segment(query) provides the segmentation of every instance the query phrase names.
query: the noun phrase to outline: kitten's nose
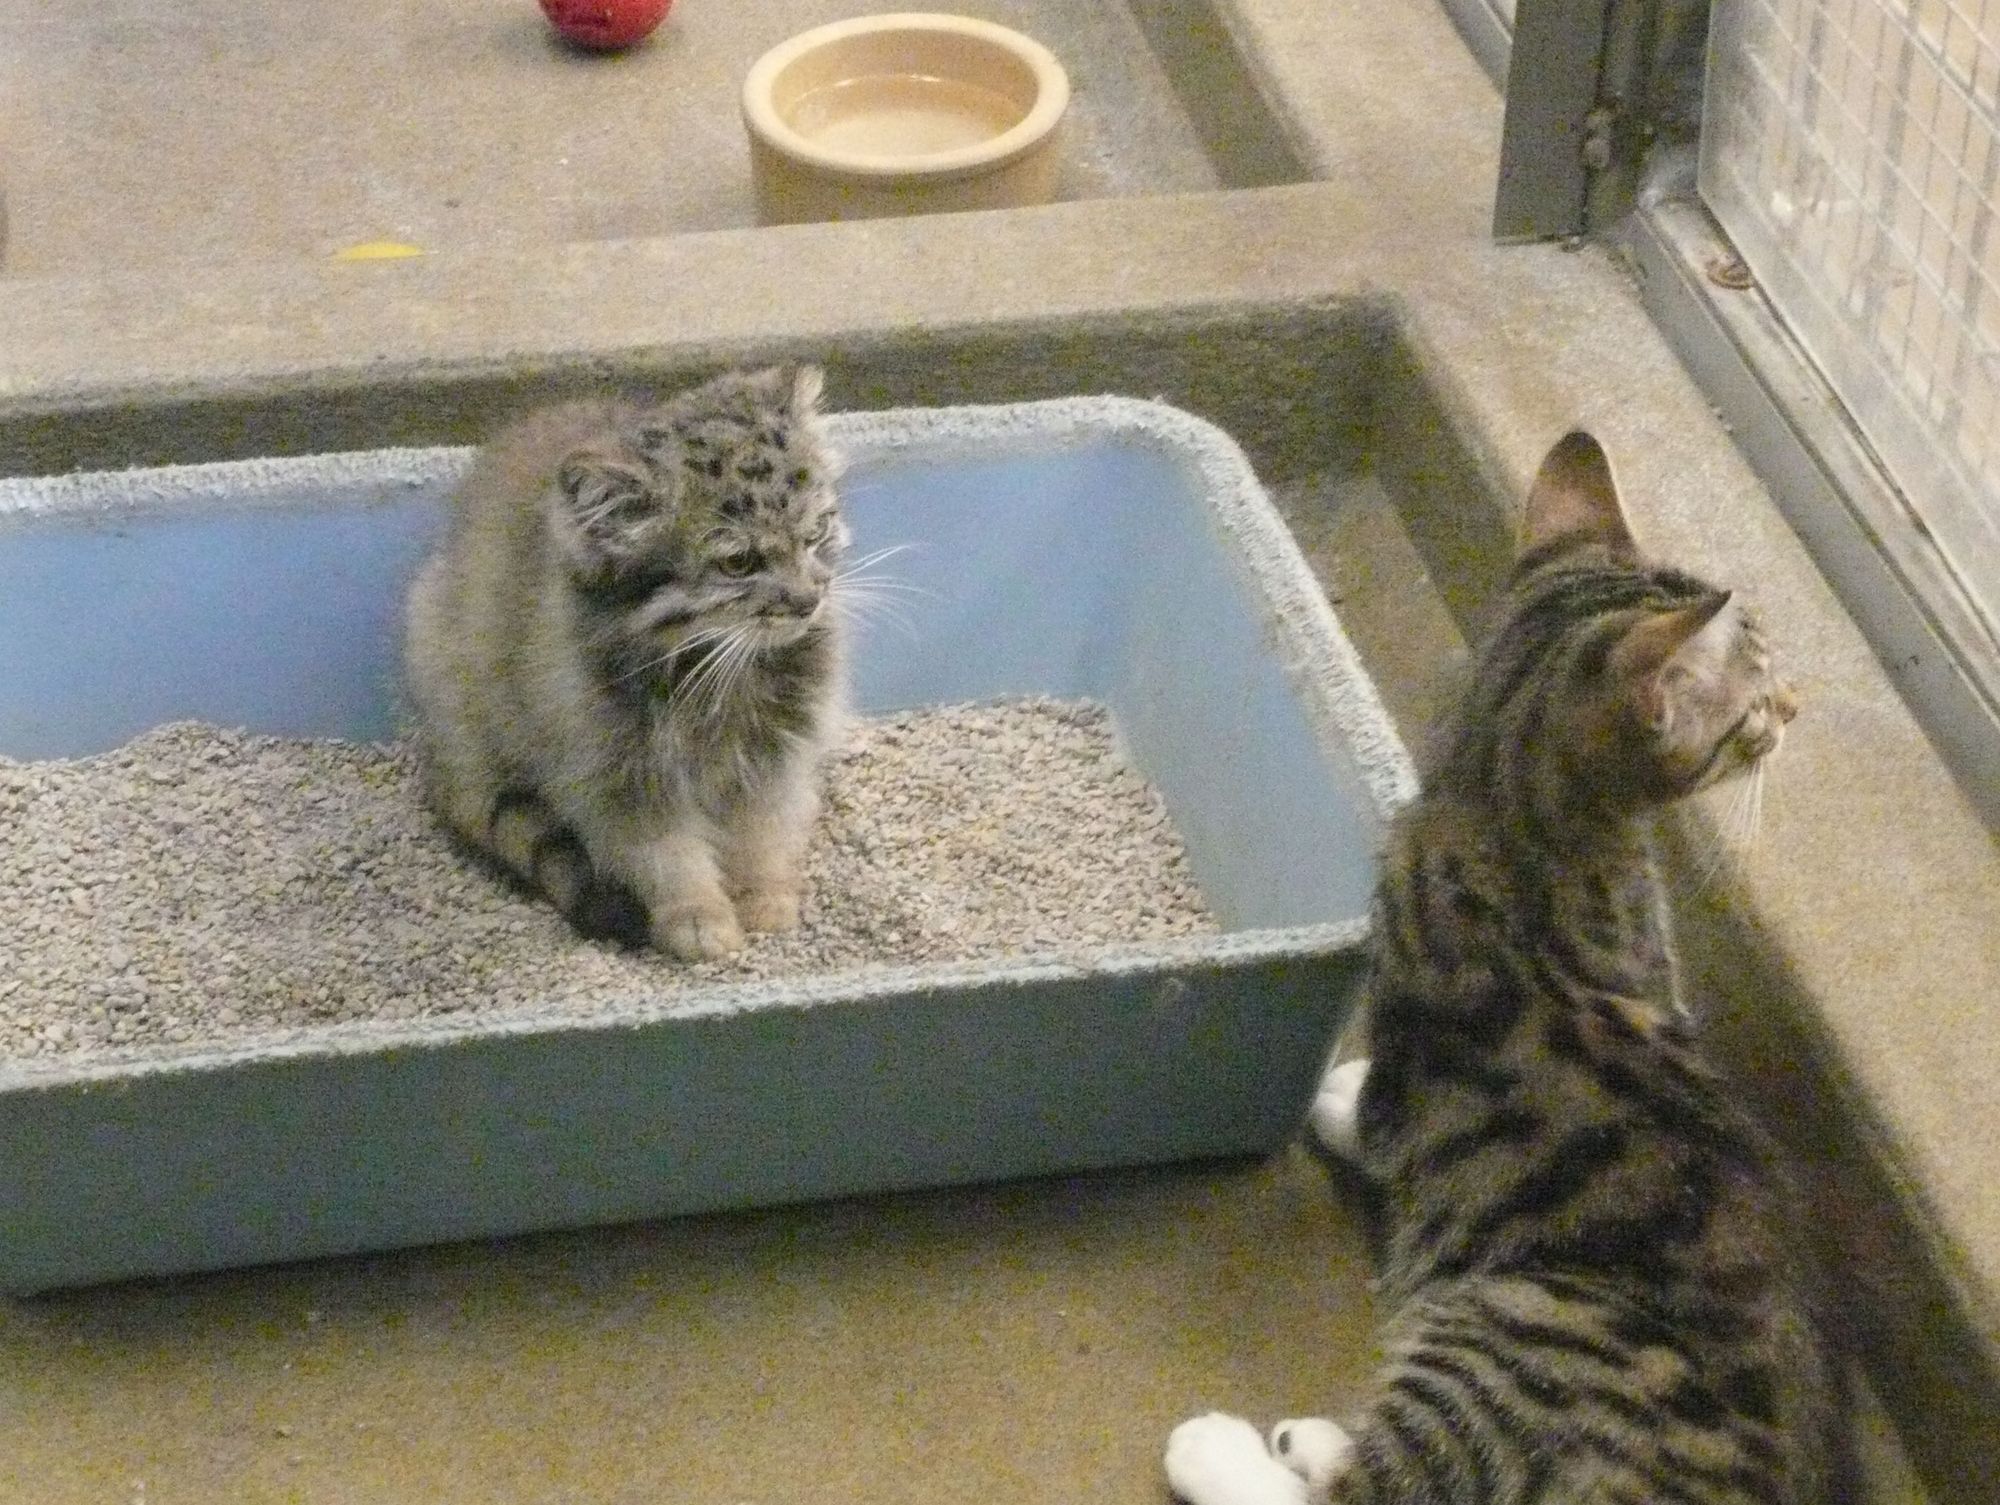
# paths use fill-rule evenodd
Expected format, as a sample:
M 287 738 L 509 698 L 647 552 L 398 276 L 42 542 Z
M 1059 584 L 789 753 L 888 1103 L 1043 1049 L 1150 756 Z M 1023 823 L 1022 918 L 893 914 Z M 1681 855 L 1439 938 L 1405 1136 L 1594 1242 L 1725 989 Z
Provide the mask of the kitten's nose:
M 820 598 L 818 590 L 780 587 L 774 605 L 779 614 L 801 617 L 810 616 L 817 608 Z
M 1795 692 L 1787 685 L 1779 685 L 1773 695 L 1771 704 L 1774 712 L 1782 723 L 1792 722 L 1798 711 L 1798 701 Z

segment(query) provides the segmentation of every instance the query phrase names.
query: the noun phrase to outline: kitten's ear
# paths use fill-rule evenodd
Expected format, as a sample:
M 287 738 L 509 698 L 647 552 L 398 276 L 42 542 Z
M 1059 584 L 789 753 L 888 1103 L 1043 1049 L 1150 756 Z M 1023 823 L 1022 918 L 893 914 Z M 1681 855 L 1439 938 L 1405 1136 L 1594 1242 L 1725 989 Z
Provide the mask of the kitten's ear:
M 1609 460 L 1596 438 L 1578 429 L 1559 439 L 1544 459 L 1528 495 L 1517 551 L 1523 555 L 1558 537 L 1572 536 L 1579 542 L 1599 543 L 1621 557 L 1636 560 L 1639 552 L 1624 515 Z
M 1668 682 L 1671 668 L 1696 668 L 1696 661 L 1714 652 L 1726 654 L 1727 640 L 1720 636 L 1719 617 L 1732 598 L 1730 591 L 1717 590 L 1684 608 L 1648 615 L 1626 633 L 1613 649 L 1610 661 L 1612 672 L 1627 684 L 1633 701 L 1650 725 L 1658 727 L 1666 721 Z
M 847 468 L 847 457 L 831 440 L 819 405 L 824 389 L 824 370 L 816 365 L 800 365 L 791 374 L 788 408 L 790 417 L 811 444 L 816 459 L 815 467 L 821 480 L 828 482 L 838 481 Z
M 564 503 L 560 518 L 565 541 L 579 562 L 596 568 L 633 554 L 641 536 L 662 514 L 669 499 L 661 495 L 657 485 L 642 466 L 586 448 L 570 453 L 557 468 L 557 485 Z
M 794 420 L 804 421 L 817 416 L 819 403 L 824 389 L 824 373 L 821 367 L 809 364 L 799 366 L 793 371 L 790 382 L 789 407 Z

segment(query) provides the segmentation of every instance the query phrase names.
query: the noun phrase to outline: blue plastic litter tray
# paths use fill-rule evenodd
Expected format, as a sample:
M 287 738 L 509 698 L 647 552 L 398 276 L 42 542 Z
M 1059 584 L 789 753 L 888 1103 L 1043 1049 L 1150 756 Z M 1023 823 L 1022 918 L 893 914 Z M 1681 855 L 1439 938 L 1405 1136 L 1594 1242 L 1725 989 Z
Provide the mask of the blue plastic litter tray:
M 1128 755 L 1162 792 L 1223 935 L 947 968 L 902 968 L 603 1000 L 599 1010 L 334 1026 L 264 1037 L 0 1063 L 0 1287 L 10 1291 L 755 1205 L 1275 1149 L 1295 1132 L 1358 983 L 1374 859 L 1386 814 L 1414 788 L 1407 759 L 1318 586 L 1233 441 L 1212 426 L 1160 403 L 1083 400 L 837 416 L 858 551 L 919 541 L 897 564 L 912 585 L 913 636 L 856 641 L 856 701 L 863 712 L 1031 694 L 1092 698 L 1110 706 Z M 400 597 L 469 451 L 431 448 L 0 481 L 0 754 L 20 760 L 103 751 L 163 721 L 197 719 L 283 735 L 379 738 L 395 731 Z

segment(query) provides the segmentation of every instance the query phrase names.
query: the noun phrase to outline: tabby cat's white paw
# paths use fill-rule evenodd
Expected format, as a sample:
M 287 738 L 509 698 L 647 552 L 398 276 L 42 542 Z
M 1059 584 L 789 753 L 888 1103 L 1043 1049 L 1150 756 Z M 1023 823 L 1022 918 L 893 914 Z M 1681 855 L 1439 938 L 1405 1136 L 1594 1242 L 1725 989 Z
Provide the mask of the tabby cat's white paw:
M 1277 1460 L 1296 1473 L 1315 1491 L 1324 1491 L 1336 1476 L 1345 1469 L 1352 1455 L 1353 1442 L 1345 1430 L 1333 1422 L 1322 1418 L 1297 1418 L 1278 1423 L 1271 1432 L 1270 1451 Z
M 1190 1505 L 1304 1505 L 1308 1498 L 1306 1480 L 1272 1458 L 1260 1433 L 1247 1421 L 1221 1413 L 1211 1413 L 1182 1422 L 1170 1435 L 1165 1454 L 1165 1470 L 1174 1493 Z
M 1349 1162 L 1358 1164 L 1361 1158 L 1358 1129 L 1359 1100 L 1369 1063 L 1365 1058 L 1341 1063 L 1326 1074 L 1310 1111 L 1309 1118 L 1314 1134 L 1327 1149 Z

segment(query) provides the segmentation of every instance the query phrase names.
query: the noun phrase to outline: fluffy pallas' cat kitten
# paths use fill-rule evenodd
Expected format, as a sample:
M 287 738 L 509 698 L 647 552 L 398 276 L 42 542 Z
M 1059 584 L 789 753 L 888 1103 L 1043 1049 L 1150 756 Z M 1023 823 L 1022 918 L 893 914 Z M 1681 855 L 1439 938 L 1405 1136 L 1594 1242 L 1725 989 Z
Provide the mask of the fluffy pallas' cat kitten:
M 1291 1505 L 1308 1500 L 1486 1505 L 1814 1505 L 1834 1498 L 1840 1392 L 1798 1251 L 1803 1239 L 1763 1141 L 1698 1054 L 1679 998 L 1649 815 L 1770 755 L 1795 709 L 1754 623 L 1727 593 L 1638 557 L 1598 443 L 1578 432 L 1555 445 L 1535 482 L 1508 602 L 1455 718 L 1443 726 L 1421 794 L 1394 826 L 1377 895 L 1373 966 L 1363 1008 L 1372 1056 L 1337 1068 L 1315 1110 L 1315 1128 L 1380 1185 L 1387 1222 L 1381 1292 L 1394 1309 L 1374 1399 L 1343 1427 L 1318 1419 L 1280 1423 L 1267 1444 L 1246 1421 L 1210 1414 L 1177 1428 L 1165 1456 L 1173 1487 L 1195 1505 Z
M 714 959 L 740 948 L 744 930 L 788 929 L 799 917 L 799 860 L 817 808 L 816 768 L 840 710 L 842 637 L 832 599 L 836 565 L 849 537 L 832 487 L 837 467 L 818 413 L 819 371 L 777 368 L 725 375 L 655 405 L 591 400 L 552 407 L 523 419 L 484 448 L 455 494 L 447 536 L 414 581 L 408 604 L 407 662 L 431 800 L 452 829 L 548 896 L 584 935 L 657 946 L 684 960 Z

